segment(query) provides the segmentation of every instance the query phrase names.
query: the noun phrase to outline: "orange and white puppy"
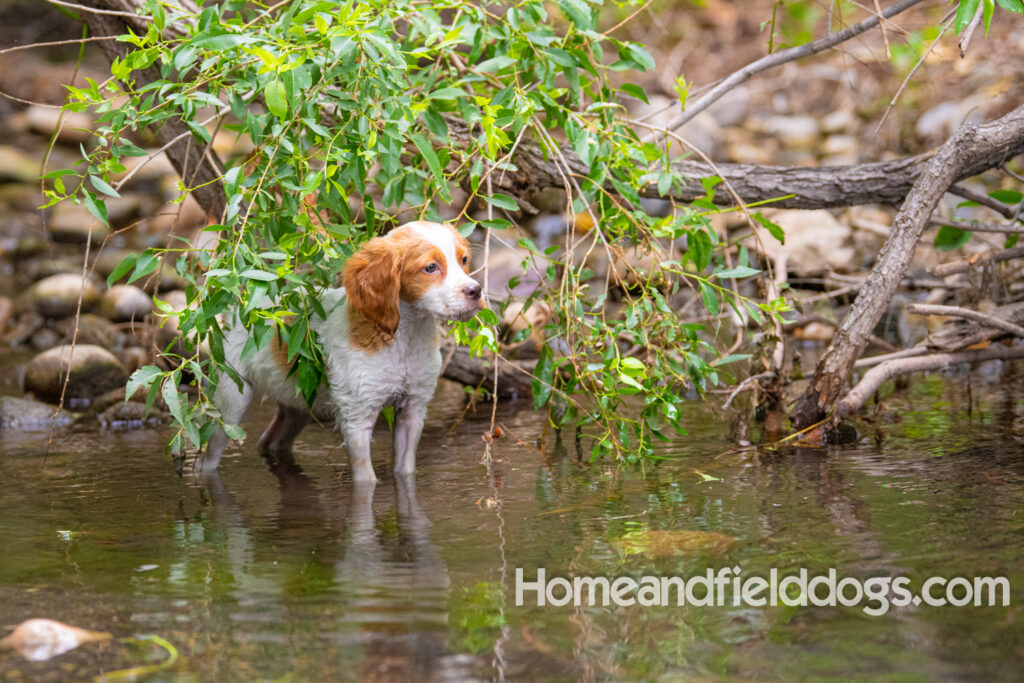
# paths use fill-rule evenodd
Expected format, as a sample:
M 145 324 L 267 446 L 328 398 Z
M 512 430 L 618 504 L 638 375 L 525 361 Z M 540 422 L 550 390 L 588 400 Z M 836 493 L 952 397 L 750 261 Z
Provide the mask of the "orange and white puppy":
M 249 333 L 238 324 L 226 335 L 225 358 L 244 380 L 241 388 L 227 376 L 220 377 L 214 399 L 225 423 L 239 424 L 255 394 L 268 395 L 278 401 L 278 413 L 259 441 L 262 453 L 288 452 L 296 436 L 311 419 L 334 420 L 344 440 L 354 481 L 374 481 L 370 450 L 372 428 L 384 406 L 395 406 L 394 445 L 394 474 L 408 474 L 415 470 L 415 454 L 424 424 L 427 405 L 433 395 L 442 364 L 438 321 L 447 320 L 469 321 L 482 307 L 481 286 L 468 275 L 469 245 L 450 225 L 419 221 L 403 225 L 384 236 L 371 239 L 345 263 L 342 288 L 327 290 L 321 300 L 328 317 L 313 324 L 325 351 L 327 383 L 320 390 L 310 412 L 292 378 L 288 377 L 287 353 L 277 340 L 244 360 L 240 357 Z M 211 439 L 205 456 L 197 465 L 204 469 L 216 468 L 229 438 L 221 429 Z

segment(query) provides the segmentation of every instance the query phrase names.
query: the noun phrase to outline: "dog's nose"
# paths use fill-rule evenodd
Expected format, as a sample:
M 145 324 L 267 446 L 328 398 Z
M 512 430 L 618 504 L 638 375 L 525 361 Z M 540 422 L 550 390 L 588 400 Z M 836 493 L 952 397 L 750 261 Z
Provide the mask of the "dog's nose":
M 481 296 L 481 287 L 478 283 L 474 282 L 473 283 L 465 286 L 462 291 L 466 297 L 472 300 L 479 300 Z

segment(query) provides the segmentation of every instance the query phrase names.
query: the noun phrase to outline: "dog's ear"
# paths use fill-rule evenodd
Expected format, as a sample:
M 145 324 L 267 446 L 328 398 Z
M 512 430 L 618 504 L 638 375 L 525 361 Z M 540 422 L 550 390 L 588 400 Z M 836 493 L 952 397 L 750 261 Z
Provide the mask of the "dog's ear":
M 343 285 L 349 302 L 353 309 L 360 313 L 390 335 L 394 334 L 399 324 L 399 302 L 401 265 L 400 256 L 386 240 L 378 237 L 370 240 L 346 261 L 343 273 Z

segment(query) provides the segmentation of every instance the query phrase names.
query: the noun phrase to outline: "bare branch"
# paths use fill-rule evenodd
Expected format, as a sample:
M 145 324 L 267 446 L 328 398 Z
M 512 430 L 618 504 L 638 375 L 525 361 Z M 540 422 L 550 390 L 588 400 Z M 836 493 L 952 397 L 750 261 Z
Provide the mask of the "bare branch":
M 673 130 L 686 123 L 738 85 L 748 80 L 757 74 L 783 64 L 827 50 L 873 28 L 879 24 L 881 18 L 888 19 L 923 1 L 924 0 L 900 0 L 887 8 L 880 15 L 873 15 L 856 24 L 801 46 L 780 51 L 757 60 L 743 67 L 726 78 L 714 88 L 695 102 L 666 126 L 667 130 Z
M 951 219 L 933 218 L 929 222 L 935 225 L 953 227 L 965 231 L 987 233 L 1018 234 L 1024 233 L 1024 225 L 1018 225 L 1008 224 L 1002 225 L 971 223 Z
M 958 45 L 960 57 L 964 58 L 974 33 L 977 27 L 980 23 L 983 15 L 984 2 L 979 2 L 976 10 L 970 22 L 962 34 L 958 41 Z
M 956 306 L 912 303 L 906 306 L 905 310 L 910 313 L 926 315 L 951 316 L 975 321 L 992 328 L 999 329 L 1024 339 L 1024 328 L 1008 321 L 976 311 Z
M 966 259 L 938 265 L 930 269 L 931 273 L 939 277 L 943 277 L 957 273 L 965 272 L 974 268 L 979 268 L 994 262 L 1002 262 L 1024 257 L 1024 247 L 1016 247 L 1005 250 L 976 255 Z
M 1024 358 L 1024 346 L 1015 346 L 1009 347 L 997 345 L 985 349 L 971 350 L 949 353 L 933 354 L 916 357 L 889 360 L 867 371 L 860 381 L 837 405 L 837 415 L 841 418 L 846 418 L 854 414 L 875 391 L 887 380 L 897 375 L 918 371 L 936 370 L 959 364 L 1001 359 L 1006 360 Z

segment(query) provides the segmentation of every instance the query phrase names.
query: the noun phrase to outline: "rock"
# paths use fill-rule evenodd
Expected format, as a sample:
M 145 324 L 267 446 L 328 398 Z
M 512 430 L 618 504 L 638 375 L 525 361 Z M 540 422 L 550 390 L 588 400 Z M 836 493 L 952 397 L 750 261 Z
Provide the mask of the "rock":
M 44 326 L 45 322 L 43 318 L 32 309 L 21 314 L 0 339 L 3 343 L 18 346 L 22 344 L 36 333 L 40 329 Z
M 30 129 L 47 137 L 51 137 L 60 125 L 61 128 L 57 138 L 59 142 L 75 144 L 89 142 L 92 137 L 92 118 L 85 113 L 66 112 L 61 116 L 61 110 L 56 108 L 36 106 L 31 106 L 25 111 L 26 123 Z
M 79 275 L 66 273 L 51 276 L 41 280 L 27 290 L 24 296 L 24 302 L 34 310 L 46 317 L 57 318 L 73 315 L 77 308 L 79 295 L 82 299 L 82 311 L 89 310 L 99 302 L 100 296 L 99 290 L 90 280 Z
M 525 249 L 515 248 L 504 248 L 500 249 L 492 249 L 487 267 L 488 271 L 488 298 L 501 301 L 511 296 L 523 298 L 527 297 L 540 286 L 541 281 L 535 269 L 529 266 L 532 257 Z M 546 262 L 538 261 L 538 266 L 541 271 L 546 267 Z M 522 265 L 525 259 L 527 266 L 525 273 Z M 477 279 L 483 283 L 482 273 Z
M 853 265 L 854 251 L 850 243 L 852 230 L 838 221 L 827 210 L 775 210 L 764 212 L 765 216 L 780 226 L 785 231 L 785 244 L 781 244 L 767 233 L 764 228 L 758 227 L 757 231 L 766 254 L 778 264 L 784 258 L 786 269 L 792 274 L 803 276 L 816 276 L 831 271 L 848 270 Z
M 859 143 L 855 137 L 848 135 L 831 135 L 826 138 L 821 146 L 820 150 L 822 154 L 831 156 L 842 155 L 851 157 L 855 159 L 859 148 Z
M 32 400 L 3 395 L 0 399 L 0 428 L 6 429 L 32 431 L 37 430 L 47 430 L 55 426 L 60 427 L 71 425 L 79 415 L 62 409 L 57 415 L 54 406 Z
M 141 289 L 133 285 L 114 285 L 102 295 L 100 303 L 100 314 L 110 320 L 117 322 L 125 322 L 133 320 L 140 321 L 153 310 L 153 299 Z
M 834 335 L 834 327 L 815 321 L 796 329 L 793 336 L 797 339 L 801 339 L 807 341 L 817 341 L 830 342 Z
M 852 111 L 848 109 L 838 109 L 833 111 L 821 119 L 821 126 L 822 132 L 826 134 L 849 133 L 853 126 L 854 120 L 854 116 Z
M 20 259 L 29 258 L 43 253 L 47 251 L 49 246 L 45 239 L 34 236 L 26 236 L 18 239 L 15 251 L 15 256 Z
M 52 348 L 58 344 L 62 340 L 62 336 L 50 327 L 42 327 L 33 334 L 30 339 L 30 345 L 34 348 L 41 351 Z
M 14 310 L 13 301 L 9 298 L 0 296 L 0 336 L 5 333 L 8 323 L 12 317 Z
M 60 257 L 58 258 L 42 258 L 19 261 L 17 268 L 20 281 L 28 283 L 33 283 L 55 275 L 63 274 L 80 275 L 82 270 L 81 260 L 76 261 L 70 258 Z
M 710 105 L 706 111 L 716 122 L 719 127 L 724 128 L 738 126 L 747 118 L 751 97 L 750 91 L 746 86 L 740 85 L 728 91 L 717 101 Z
M 818 138 L 820 131 L 818 121 L 811 117 L 801 116 L 770 116 L 754 124 L 760 131 L 770 136 L 778 138 L 784 146 L 807 146 L 813 144 Z
M 65 202 L 56 206 L 48 224 L 49 231 L 53 240 L 61 243 L 84 244 L 88 242 L 98 245 L 109 233 L 109 229 L 94 217 L 85 207 Z
M 82 313 L 77 319 L 73 316 L 58 321 L 53 324 L 54 329 L 62 334 L 64 343 L 70 343 L 74 334 L 76 344 L 90 344 L 104 347 L 109 350 L 123 348 L 129 336 L 104 317 L 89 313 Z M 75 329 L 76 325 L 78 330 L 75 336 Z
M 144 348 L 140 346 L 131 346 L 118 351 L 117 356 L 130 374 L 145 365 L 152 363 L 152 358 L 149 352 Z
M 517 301 L 511 302 L 506 307 L 502 315 L 502 322 L 506 329 L 514 335 L 519 332 L 529 329 L 530 333 L 527 339 L 522 341 L 531 341 L 534 351 L 539 352 L 544 345 L 544 327 L 552 318 L 552 308 L 547 302 L 537 300 L 531 303 L 529 307 L 524 310 L 524 302 Z
M 113 354 L 99 346 L 86 344 L 75 346 L 73 356 L 71 345 L 62 345 L 39 354 L 28 363 L 25 372 L 25 389 L 40 399 L 55 403 L 59 401 L 66 375 L 71 372 L 67 382 L 66 401 L 81 403 L 86 403 L 96 396 L 125 384 L 128 378 L 128 373 L 120 362 Z
M 98 420 L 103 427 L 109 429 L 129 429 L 142 427 L 148 424 L 158 424 L 163 421 L 160 415 L 148 413 L 144 404 L 132 401 L 126 403 L 122 401 L 114 404 L 98 414 Z
M 26 212 L 35 212 L 39 206 L 45 203 L 38 184 L 9 183 L 0 186 L 0 204 L 11 210 Z
M 919 117 L 915 125 L 915 134 L 921 140 L 930 144 L 937 144 L 942 142 L 956 130 L 966 123 L 982 123 L 986 118 L 987 108 L 990 104 L 989 98 L 985 95 L 969 97 L 963 100 L 947 101 L 934 106 Z
M 670 131 L 678 135 L 705 154 L 713 158 L 719 156 L 722 134 L 721 126 L 712 112 L 706 111 L 699 114 L 685 124 Z M 664 96 L 650 95 L 649 100 L 650 104 L 640 104 L 634 113 L 636 120 L 643 120 L 647 125 L 636 127 L 638 135 L 648 135 L 652 130 L 663 129 L 680 113 L 678 101 Z M 680 144 L 673 140 L 673 144 Z
M 0 145 L 0 180 L 26 183 L 30 183 L 38 179 L 40 167 L 39 160 L 34 159 L 21 150 L 9 145 Z

